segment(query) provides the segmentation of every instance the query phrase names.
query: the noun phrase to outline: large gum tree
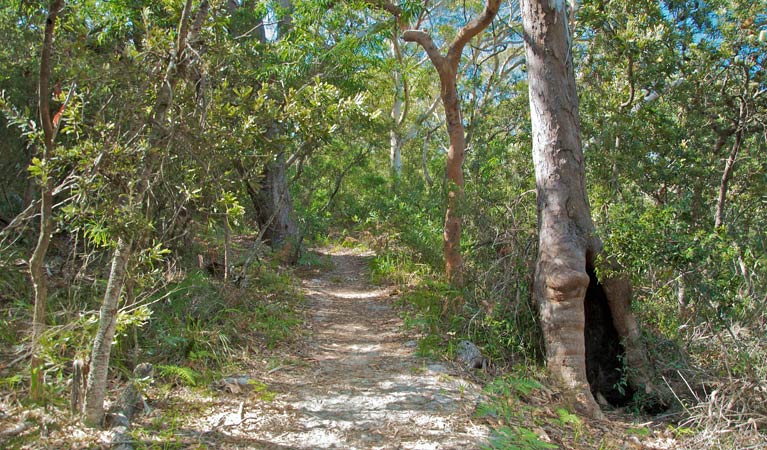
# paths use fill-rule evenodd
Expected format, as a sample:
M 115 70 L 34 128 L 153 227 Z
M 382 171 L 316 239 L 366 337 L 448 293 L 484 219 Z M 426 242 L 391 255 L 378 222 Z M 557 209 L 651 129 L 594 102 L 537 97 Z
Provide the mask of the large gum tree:
M 547 368 L 551 375 L 573 391 L 576 408 L 588 417 L 599 418 L 602 414 L 593 394 L 610 388 L 609 383 L 600 383 L 600 373 L 616 372 L 621 353 L 630 369 L 631 388 L 651 391 L 647 360 L 630 307 L 631 295 L 630 285 L 625 278 L 604 279 L 601 284 L 596 277 L 597 257 L 603 248 L 592 221 L 586 187 L 585 164 L 581 141 L 578 102 L 573 65 L 567 8 L 564 0 L 523 0 L 521 3 L 528 74 L 537 198 L 539 241 L 534 288 L 539 307 L 545 343 Z

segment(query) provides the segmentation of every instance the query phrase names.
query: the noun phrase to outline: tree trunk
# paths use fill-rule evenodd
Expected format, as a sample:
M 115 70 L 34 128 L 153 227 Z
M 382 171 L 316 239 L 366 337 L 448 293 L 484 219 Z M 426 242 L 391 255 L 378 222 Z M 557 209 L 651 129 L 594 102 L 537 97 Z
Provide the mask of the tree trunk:
M 265 228 L 264 236 L 273 249 L 280 249 L 286 244 L 297 245 L 299 238 L 299 234 L 292 205 L 292 199 L 288 188 L 287 167 L 284 153 L 280 152 L 274 159 L 265 165 L 262 176 L 261 187 L 256 195 L 255 205 L 257 222 L 261 228 Z
M 422 167 L 424 179 L 429 187 L 433 186 L 433 181 L 429 173 L 428 164 L 428 153 L 429 145 L 431 137 L 433 130 L 430 130 L 424 139 L 422 150 Z
M 725 163 L 725 167 L 722 176 L 719 189 L 715 217 L 715 222 L 714 227 L 717 228 L 721 227 L 724 223 L 724 218 L 727 192 L 729 183 L 731 179 L 742 142 L 742 130 L 739 128 L 735 135 L 735 140 Z
M 402 140 L 397 130 L 393 129 L 390 132 L 390 166 L 393 177 L 395 181 L 402 177 L 402 161 L 401 156 L 402 144 Z
M 224 214 L 223 222 L 224 232 L 224 280 L 227 281 L 229 280 L 229 274 L 230 270 L 229 268 L 231 260 L 231 231 L 229 221 L 229 214 L 227 209 Z
M 591 417 L 600 418 L 601 413 L 592 393 L 613 387 L 600 385 L 596 376 L 589 380 L 586 361 L 591 362 L 588 373 L 603 373 L 622 369 L 619 363 L 622 349 L 612 341 L 616 338 L 624 342 L 629 381 L 632 386 L 651 388 L 647 358 L 638 328 L 630 309 L 631 293 L 629 279 L 617 277 L 600 283 L 596 278 L 595 268 L 596 257 L 602 248 L 591 219 L 585 179 L 585 166 L 580 137 L 580 125 L 566 9 L 564 1 L 526 0 L 521 3 L 528 71 L 533 141 L 533 152 L 538 200 L 539 234 L 539 249 L 535 278 L 535 293 L 539 305 L 546 349 L 547 366 L 550 373 L 574 391 L 577 410 Z
M 657 396 L 661 394 L 653 384 L 651 366 L 641 335 L 640 329 L 631 309 L 631 303 L 633 296 L 630 282 L 627 277 L 615 277 L 606 279 L 602 283 L 604 293 L 607 298 L 612 318 L 612 323 L 622 341 L 626 367 L 621 369 L 628 369 L 628 385 L 634 392 L 642 392 L 649 396 Z M 663 397 L 658 397 L 659 402 L 664 403 Z
M 85 424 L 95 427 L 101 425 L 104 417 L 104 402 L 111 349 L 115 330 L 119 299 L 124 286 L 127 267 L 133 247 L 133 241 L 127 237 L 119 237 L 112 261 L 110 273 L 100 312 L 99 326 L 93 345 L 90 368 L 85 395 Z M 138 187 L 130 201 L 134 207 L 141 208 L 150 185 L 150 180 L 160 157 L 160 150 L 168 138 L 167 115 L 172 105 L 172 96 L 173 90 L 183 72 L 184 55 L 189 42 L 193 42 L 200 32 L 204 18 L 208 15 L 209 3 L 205 0 L 200 3 L 195 19 L 191 21 L 191 10 L 192 0 L 186 0 L 179 25 L 178 38 L 175 52 L 171 57 L 157 95 L 151 118 L 148 124 L 149 134 L 146 153 L 140 172 Z
M 463 260 L 460 248 L 462 220 L 459 209 L 464 196 L 463 163 L 465 159 L 465 136 L 457 93 L 456 82 L 456 73 L 453 69 L 440 74 L 442 88 L 441 92 L 450 144 L 447 155 L 446 171 L 447 181 L 447 193 L 443 240 L 443 250 L 445 259 L 447 276 L 453 285 L 459 287 L 463 285 Z
M 34 305 L 31 344 L 32 357 L 30 362 L 30 366 L 33 379 L 30 385 L 30 396 L 32 400 L 39 400 L 43 394 L 43 379 L 42 362 L 40 356 L 39 341 L 45 328 L 45 323 L 47 296 L 47 283 L 44 267 L 44 262 L 53 232 L 52 209 L 53 202 L 52 185 L 48 169 L 44 167 L 44 172 L 42 176 L 42 186 L 40 212 L 40 226 L 37 244 L 29 262 L 30 275 L 34 292 Z M 40 67 L 40 72 L 38 88 L 38 95 L 40 119 L 44 133 L 44 143 L 42 161 L 46 162 L 51 155 L 55 136 L 55 127 L 52 122 L 49 97 L 50 97 L 49 87 L 51 68 L 52 41 L 57 16 L 62 6 L 62 0 L 53 0 L 50 5 L 45 27 Z
M 112 260 L 110 274 L 100 313 L 99 326 L 93 344 L 84 405 L 85 411 L 85 422 L 88 426 L 97 427 L 102 425 L 104 414 L 104 402 L 106 391 L 107 379 L 112 342 L 114 338 L 119 301 L 124 284 L 127 265 L 131 255 L 131 243 L 119 238 Z
M 589 252 L 593 253 L 593 228 L 585 183 L 585 168 L 579 132 L 578 102 L 574 77 L 564 1 L 525 0 L 522 4 L 522 12 L 527 60 L 533 140 L 533 154 L 536 176 L 539 231 L 539 248 L 535 277 L 535 293 L 539 305 L 546 350 L 547 368 L 553 376 L 575 391 L 577 409 L 591 417 L 599 417 L 601 412 L 589 388 L 586 372 L 584 331 L 585 327 L 584 301 L 590 279 L 586 269 Z
M 248 180 L 243 179 L 254 205 L 256 220 L 263 233 L 264 238 L 274 250 L 285 250 L 286 262 L 294 263 L 298 255 L 298 245 L 300 238 L 288 185 L 287 171 L 288 165 L 284 152 L 280 151 L 275 157 L 264 165 L 261 176 L 260 184 L 256 190 Z M 278 5 L 283 15 L 277 24 L 276 40 L 280 39 L 289 33 L 292 26 L 293 5 L 291 0 L 279 0 Z M 278 126 L 275 122 L 267 133 L 274 135 L 278 133 Z M 238 162 L 240 175 L 245 176 L 246 172 Z M 265 36 L 261 42 L 266 42 Z
M 487 0 L 485 8 L 481 14 L 459 30 L 457 35 L 448 47 L 447 53 L 443 56 L 429 34 L 419 30 L 409 30 L 404 32 L 402 36 L 405 41 L 416 42 L 423 47 L 440 77 L 441 97 L 445 113 L 450 145 L 448 151 L 446 168 L 447 188 L 446 211 L 443 235 L 443 249 L 447 276 L 453 286 L 462 287 L 464 283 L 463 260 L 460 249 L 461 233 L 461 221 L 460 206 L 463 199 L 464 189 L 463 164 L 465 157 L 465 135 L 457 93 L 456 76 L 462 52 L 466 44 L 490 25 L 498 11 L 501 0 Z
M 390 131 L 390 165 L 391 171 L 396 189 L 402 170 L 401 151 L 403 144 L 403 139 L 400 133 L 400 128 L 404 121 L 407 111 L 407 106 L 405 102 L 406 88 L 404 76 L 400 71 L 402 68 L 402 57 L 397 40 L 397 35 L 391 37 L 391 49 L 392 55 L 399 63 L 400 67 L 394 69 L 392 76 L 393 77 L 395 92 L 391 113 L 391 117 L 393 121 L 392 129 Z M 403 113 L 403 104 L 406 110 Z

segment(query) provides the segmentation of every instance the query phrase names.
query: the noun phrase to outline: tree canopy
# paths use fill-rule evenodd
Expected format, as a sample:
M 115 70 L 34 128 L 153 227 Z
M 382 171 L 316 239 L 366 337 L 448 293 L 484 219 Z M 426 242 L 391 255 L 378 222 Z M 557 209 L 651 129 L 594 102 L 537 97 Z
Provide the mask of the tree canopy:
M 565 1 L 425 0 L 13 0 L 0 4 L 0 180 L 0 307 L 3 312 L 2 346 L 18 350 L 0 356 L 0 386 L 23 386 L 37 403 L 60 395 L 75 359 L 89 366 L 85 403 L 89 423 L 101 425 L 106 382 L 145 361 L 190 368 L 194 344 L 183 351 L 167 336 L 183 334 L 172 325 L 193 328 L 214 306 L 193 305 L 186 319 L 176 308 L 203 292 L 241 292 L 269 299 L 270 278 L 313 266 L 311 248 L 353 236 L 378 251 L 370 270 L 381 280 L 398 284 L 415 309 L 420 334 L 453 350 L 462 337 L 478 342 L 502 373 L 521 361 L 537 367 L 554 354 L 537 302 L 548 302 L 540 262 L 547 252 L 539 233 L 546 226 L 553 172 L 542 178 L 536 100 L 531 74 L 552 78 L 553 65 L 534 66 L 532 32 L 522 15 L 526 4 L 560 10 L 568 70 L 572 70 L 574 123 L 563 128 L 577 133 L 584 183 L 565 191 L 561 210 L 571 215 L 582 201 L 587 214 L 561 229 L 585 241 L 576 303 L 593 315 L 585 299 L 617 278 L 624 281 L 638 325 L 631 338 L 652 350 L 642 386 L 652 384 L 654 395 L 628 380 L 636 373 L 624 350 L 630 345 L 618 326 L 619 354 L 605 387 L 599 388 L 594 363 L 586 368 L 594 401 L 656 414 L 660 408 L 685 411 L 681 423 L 700 429 L 714 422 L 693 415 L 694 406 L 714 402 L 710 387 L 727 379 L 734 386 L 765 386 L 766 366 L 767 242 L 762 226 L 767 216 L 767 2 L 750 0 Z M 550 146 L 551 165 L 575 149 L 559 133 Z M 764 436 L 764 418 L 748 404 L 741 418 Z M 259 305 L 222 306 L 215 314 L 240 308 L 267 320 Z M 287 317 L 299 307 L 291 305 L 272 317 Z M 585 341 L 596 326 L 585 317 Z M 550 253 L 554 265 L 568 258 Z

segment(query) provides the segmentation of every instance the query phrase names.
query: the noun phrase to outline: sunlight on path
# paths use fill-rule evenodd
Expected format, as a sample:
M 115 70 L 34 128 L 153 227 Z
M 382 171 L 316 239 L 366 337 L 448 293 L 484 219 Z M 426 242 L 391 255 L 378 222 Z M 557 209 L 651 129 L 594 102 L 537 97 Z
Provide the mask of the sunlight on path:
M 486 427 L 473 423 L 471 418 L 480 396 L 480 388 L 461 377 L 461 372 L 450 365 L 431 362 L 415 355 L 415 341 L 402 334 L 402 321 L 390 304 L 395 300 L 388 289 L 370 286 L 365 280 L 368 254 L 334 253 L 329 255 L 333 263 L 333 269 L 303 281 L 304 290 L 309 300 L 307 326 L 312 332 L 300 354 L 307 364 L 273 372 L 266 382 L 277 394 L 274 401 L 268 402 L 249 399 L 223 405 L 207 418 L 207 425 L 218 445 L 227 448 L 262 448 L 309 449 L 324 448 L 363 449 L 476 449 L 489 433 Z

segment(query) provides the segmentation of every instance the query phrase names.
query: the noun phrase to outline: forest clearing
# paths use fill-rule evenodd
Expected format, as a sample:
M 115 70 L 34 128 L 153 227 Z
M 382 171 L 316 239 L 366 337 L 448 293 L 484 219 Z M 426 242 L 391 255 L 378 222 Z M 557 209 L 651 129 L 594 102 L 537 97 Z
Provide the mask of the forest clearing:
M 767 0 L 459 0 L 10 0 L 0 4 L 0 177 L 0 448 L 77 448 L 634 449 L 767 448 L 767 200 Z

